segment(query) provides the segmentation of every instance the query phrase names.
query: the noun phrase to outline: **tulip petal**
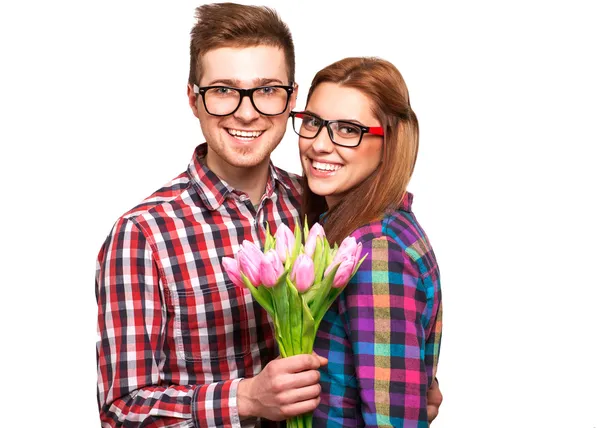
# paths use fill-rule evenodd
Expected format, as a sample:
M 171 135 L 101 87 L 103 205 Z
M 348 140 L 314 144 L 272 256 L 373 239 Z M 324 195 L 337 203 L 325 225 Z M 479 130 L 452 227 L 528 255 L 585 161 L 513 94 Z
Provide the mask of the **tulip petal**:
M 335 288 L 340 288 L 345 286 L 349 280 L 352 274 L 354 267 L 356 261 L 352 258 L 348 258 L 341 263 L 335 275 L 332 287 Z
M 288 256 L 292 254 L 295 243 L 295 238 L 293 233 L 288 226 L 282 223 L 278 227 L 275 236 L 275 247 L 281 261 L 284 263 Z
M 241 276 L 237 260 L 233 258 L 227 257 L 223 257 L 222 262 L 223 267 L 225 271 L 230 279 L 235 285 L 240 287 L 244 286 Z
M 305 254 L 300 254 L 297 258 L 294 264 L 292 271 L 291 278 L 294 282 L 298 291 L 302 293 L 309 289 L 312 285 L 314 281 L 315 277 L 314 270 L 314 264 L 311 258 Z

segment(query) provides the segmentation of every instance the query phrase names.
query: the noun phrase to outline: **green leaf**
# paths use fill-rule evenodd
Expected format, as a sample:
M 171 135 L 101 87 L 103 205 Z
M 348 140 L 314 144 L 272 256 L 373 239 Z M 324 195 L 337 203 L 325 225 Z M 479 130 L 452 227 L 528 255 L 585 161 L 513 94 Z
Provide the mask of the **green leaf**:
M 293 264 L 300 252 L 300 249 L 302 245 L 302 234 L 300 226 L 299 227 L 298 223 L 296 219 L 295 226 L 294 234 L 295 238 L 295 243 L 292 256 L 291 264 L 293 265 Z
M 274 248 L 275 241 L 273 237 L 270 233 L 269 225 L 267 221 L 265 231 L 265 236 L 264 251 L 265 253 L 271 249 Z
M 339 267 L 339 263 L 331 271 L 324 280 L 325 285 L 313 303 L 310 307 L 315 323 L 315 334 L 325 314 L 332 304 L 343 290 L 346 287 L 336 288 L 332 287 L 334 277 Z
M 307 298 L 307 304 L 308 304 L 314 319 L 317 320 L 317 315 L 321 312 L 321 308 L 325 303 L 332 287 L 334 277 L 340 265 L 336 265 L 323 280 L 318 286 L 313 296 L 308 297 L 312 297 L 309 302 Z M 325 313 L 323 310 L 323 314 Z
M 317 330 L 325 314 L 341 293 L 344 290 L 345 286 L 338 288 L 330 288 L 330 289 L 322 304 L 318 309 L 318 311 L 314 317 Z
M 309 233 L 309 229 L 308 224 L 307 215 L 305 215 L 304 220 L 304 242 L 306 242 L 308 238 Z
M 337 243 L 334 243 L 334 247 L 332 249 L 331 253 L 331 257 L 334 258 L 339 248 Z
M 368 253 L 366 253 L 359 261 L 356 265 L 354 269 L 353 270 L 352 274 L 349 279 L 350 279 L 354 276 L 365 259 L 367 257 Z
M 272 316 L 274 312 L 273 301 L 271 292 L 265 287 L 261 286 L 256 288 L 258 294 L 262 300 L 265 304 L 265 305 L 261 304 L 262 307 Z M 260 305 L 260 300 L 259 303 Z
M 240 272 L 242 280 L 244 284 L 250 291 L 254 299 L 272 316 L 274 312 L 273 300 L 270 292 L 262 286 L 254 287 L 250 281 L 243 272 Z
M 279 325 L 276 325 L 276 333 L 281 336 L 286 355 L 291 355 L 292 349 L 290 330 L 289 303 L 288 288 L 286 282 L 288 276 L 286 272 L 280 279 L 280 280 L 275 286 L 271 288 L 273 295 L 275 313 L 279 321 Z
M 341 293 L 344 290 L 345 286 L 344 287 L 336 288 L 331 288 L 330 292 L 329 293 L 325 302 L 326 309 L 325 312 L 329 308 Z
M 286 345 L 284 339 L 281 334 L 281 326 L 276 312 L 273 317 L 273 321 L 274 325 L 276 340 L 279 348 L 280 354 L 284 358 L 288 356 L 286 349 Z
M 321 282 L 315 282 L 308 290 L 303 293 L 302 294 L 303 299 L 310 305 L 315 299 L 317 297 L 320 290 L 323 287 L 324 281 L 319 281 Z
M 316 332 L 315 322 L 310 310 L 303 296 L 300 296 L 302 313 L 302 353 L 311 354 L 313 350 L 314 343 Z
M 329 243 L 327 239 L 325 237 L 325 245 L 324 252 L 326 261 L 325 264 L 326 267 L 330 265 L 333 259 L 334 255 L 335 255 L 334 250 L 332 250 Z
M 302 312 L 302 304 L 301 299 L 295 286 L 288 277 L 286 280 L 289 298 L 289 312 L 290 330 L 292 349 L 292 355 L 297 355 L 302 353 L 302 337 L 303 333 Z
M 323 273 L 327 266 L 326 261 L 326 257 L 323 255 L 330 250 L 325 246 L 326 242 L 323 238 L 317 236 L 317 241 L 315 251 L 313 255 L 313 259 L 315 268 L 315 281 L 322 281 Z

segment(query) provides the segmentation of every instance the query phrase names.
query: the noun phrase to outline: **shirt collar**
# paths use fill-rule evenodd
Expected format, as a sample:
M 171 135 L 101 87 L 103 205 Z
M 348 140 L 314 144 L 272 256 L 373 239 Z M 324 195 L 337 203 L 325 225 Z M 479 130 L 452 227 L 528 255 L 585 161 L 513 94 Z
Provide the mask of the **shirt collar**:
M 413 194 L 407 191 L 402 199 L 398 209 L 408 212 L 412 212 L 411 208 L 412 206 L 413 198 Z
M 412 212 L 412 208 L 411 210 L 413 199 L 413 194 L 407 191 L 403 197 L 397 209 L 400 210 L 408 212 Z M 319 217 L 319 223 L 324 224 L 326 221 L 326 216 L 327 212 L 323 212 Z
M 239 194 L 236 190 L 210 170 L 204 161 L 208 147 L 206 142 L 196 147 L 193 157 L 188 166 L 188 172 L 199 195 L 206 207 L 211 210 L 216 210 L 222 205 L 227 197 L 233 194 Z M 269 177 L 266 186 L 265 195 L 270 198 L 276 190 L 275 182 L 289 191 L 290 188 L 283 178 L 280 171 L 270 161 L 269 168 Z

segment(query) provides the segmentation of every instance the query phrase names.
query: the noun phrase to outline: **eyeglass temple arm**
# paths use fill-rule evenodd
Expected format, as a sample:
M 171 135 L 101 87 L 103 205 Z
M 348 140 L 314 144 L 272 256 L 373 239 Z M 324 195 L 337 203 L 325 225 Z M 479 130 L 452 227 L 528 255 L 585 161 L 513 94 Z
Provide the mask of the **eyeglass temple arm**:
M 383 127 L 368 127 L 367 129 L 367 133 L 368 132 L 375 135 L 384 136 L 384 132 Z

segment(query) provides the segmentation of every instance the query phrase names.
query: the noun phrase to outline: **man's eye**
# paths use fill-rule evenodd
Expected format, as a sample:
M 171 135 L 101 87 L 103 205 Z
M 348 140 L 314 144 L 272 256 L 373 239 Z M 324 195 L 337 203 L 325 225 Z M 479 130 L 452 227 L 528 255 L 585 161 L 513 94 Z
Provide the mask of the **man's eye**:
M 218 96 L 222 97 L 225 96 L 230 96 L 236 92 L 230 88 L 226 87 L 215 87 L 213 88 L 212 88 L 207 91 L 207 95 Z
M 271 87 L 264 87 L 260 90 L 262 94 L 267 95 L 273 94 L 275 92 L 275 88 Z

